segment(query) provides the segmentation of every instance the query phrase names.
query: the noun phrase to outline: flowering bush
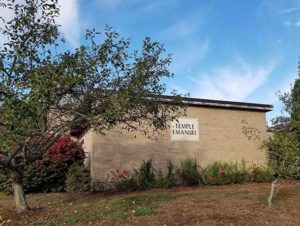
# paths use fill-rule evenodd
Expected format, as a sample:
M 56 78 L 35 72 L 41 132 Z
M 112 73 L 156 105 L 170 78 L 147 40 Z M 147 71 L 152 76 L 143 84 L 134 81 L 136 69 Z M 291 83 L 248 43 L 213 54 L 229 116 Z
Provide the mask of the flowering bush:
M 111 175 L 108 175 L 108 178 L 110 182 L 114 185 L 118 192 L 119 191 L 128 191 L 126 192 L 138 190 L 138 185 L 137 180 L 128 169 L 122 169 L 120 170 L 111 171 Z
M 58 192 L 66 190 L 66 175 L 70 166 L 74 164 L 82 165 L 85 157 L 83 149 L 74 141 L 69 137 L 63 136 L 55 142 L 53 146 L 49 148 L 42 158 L 34 162 L 26 167 L 24 173 L 24 188 L 27 193 L 40 192 Z
M 240 167 L 236 162 L 235 164 L 231 163 L 227 163 L 215 162 L 215 163 L 208 166 L 202 171 L 202 179 L 205 184 L 214 185 L 218 185 L 231 184 L 244 182 L 248 180 L 248 173 L 244 162 L 243 161 Z
M 210 185 L 221 185 L 241 183 L 250 181 L 259 182 L 264 182 L 272 180 L 273 176 L 271 169 L 265 166 L 252 165 L 254 166 L 247 168 L 244 161 L 240 164 L 236 163 L 216 162 L 203 169 L 198 164 L 195 158 L 189 157 L 181 161 L 181 168 L 176 167 L 171 161 L 168 161 L 167 166 L 167 172 L 160 169 L 156 170 L 152 164 L 152 160 L 143 161 L 139 168 L 134 169 L 132 173 L 127 169 L 121 169 L 112 171 L 108 174 L 106 182 L 101 183 L 100 189 L 96 189 L 95 191 L 111 190 L 113 188 L 119 191 L 130 191 L 141 190 L 151 188 L 167 188 L 176 185 L 186 185 L 190 186 L 199 185 L 200 183 Z

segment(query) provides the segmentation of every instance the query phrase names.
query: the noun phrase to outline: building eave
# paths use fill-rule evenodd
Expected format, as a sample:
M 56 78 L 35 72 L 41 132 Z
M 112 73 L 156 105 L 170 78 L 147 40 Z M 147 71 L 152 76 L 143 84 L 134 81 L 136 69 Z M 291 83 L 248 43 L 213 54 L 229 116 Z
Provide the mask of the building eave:
M 187 105 L 193 106 L 204 107 L 222 108 L 233 109 L 256 111 L 268 112 L 273 110 L 273 105 L 265 104 L 254 103 L 242 102 L 229 101 L 219 100 L 206 99 L 192 98 L 184 97 L 183 99 L 182 97 L 182 102 Z M 172 103 L 174 101 L 174 97 L 164 95 L 159 98 L 164 102 Z

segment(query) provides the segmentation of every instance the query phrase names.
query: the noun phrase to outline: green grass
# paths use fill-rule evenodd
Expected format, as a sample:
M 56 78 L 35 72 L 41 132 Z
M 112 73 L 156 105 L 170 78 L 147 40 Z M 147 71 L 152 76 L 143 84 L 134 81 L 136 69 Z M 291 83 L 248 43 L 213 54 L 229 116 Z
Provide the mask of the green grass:
M 93 202 L 86 203 L 82 203 L 71 198 L 64 199 L 64 202 L 68 201 L 68 204 L 66 204 L 67 213 L 61 215 L 54 218 L 45 220 L 38 223 L 45 225 L 57 225 L 63 222 L 70 224 L 74 224 L 78 222 L 87 223 L 105 219 L 109 220 L 113 220 L 126 219 L 132 216 L 148 216 L 157 214 L 159 208 L 162 203 L 185 196 L 192 194 L 193 193 L 161 193 L 163 194 L 140 195 L 128 195 L 121 197 L 114 197 L 103 200 L 96 200 Z
M 168 194 L 156 194 L 154 195 L 138 195 L 121 198 L 113 199 L 109 200 L 104 203 L 102 202 L 96 203 L 92 206 L 88 208 L 83 212 L 84 216 L 83 215 L 84 219 L 91 220 L 100 219 L 105 217 L 111 219 L 123 219 L 133 215 L 136 216 L 152 215 L 156 213 L 156 211 L 161 203 L 165 202 L 178 197 L 178 195 Z
M 251 191 L 242 189 L 240 190 L 229 190 L 224 192 L 224 197 L 231 197 L 235 196 L 242 197 L 247 196 L 247 198 L 250 192 Z

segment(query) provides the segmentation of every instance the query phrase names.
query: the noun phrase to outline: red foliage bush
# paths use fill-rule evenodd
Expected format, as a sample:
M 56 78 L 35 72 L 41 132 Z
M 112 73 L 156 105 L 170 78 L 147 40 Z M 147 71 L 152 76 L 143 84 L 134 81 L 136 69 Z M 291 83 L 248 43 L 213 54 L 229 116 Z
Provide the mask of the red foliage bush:
M 44 155 L 42 160 L 39 162 L 44 165 L 51 164 L 63 164 L 70 165 L 75 163 L 80 164 L 82 164 L 84 160 L 85 156 L 84 152 L 82 148 L 78 143 L 74 141 L 69 137 L 64 136 L 60 138 L 59 138 L 54 145 L 50 147 Z
M 62 136 L 48 149 L 41 159 L 36 161 L 29 165 L 25 169 L 24 176 L 24 180 L 25 190 L 27 193 L 38 192 L 60 192 L 66 190 L 66 175 L 70 166 L 74 164 L 79 165 L 83 165 L 84 160 L 85 156 L 83 149 L 77 142 L 73 141 L 70 137 Z

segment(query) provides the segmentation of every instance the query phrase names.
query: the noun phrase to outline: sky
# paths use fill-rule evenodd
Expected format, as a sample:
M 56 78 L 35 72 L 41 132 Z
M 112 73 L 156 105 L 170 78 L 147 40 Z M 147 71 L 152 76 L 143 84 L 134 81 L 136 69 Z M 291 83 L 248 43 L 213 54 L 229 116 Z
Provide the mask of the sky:
M 281 106 L 276 93 L 289 91 L 292 83 L 297 77 L 297 70 L 300 53 L 299 39 L 300 35 L 300 0 L 208 0 L 204 1 L 196 0 L 58 0 L 61 7 L 61 14 L 58 22 L 62 25 L 61 29 L 70 47 L 73 48 L 81 44 L 84 31 L 88 28 L 94 28 L 99 31 L 103 31 L 106 25 L 110 25 L 125 38 L 130 38 L 134 48 L 138 49 L 142 46 L 142 41 L 146 36 L 165 44 L 166 51 L 172 54 L 172 63 L 169 68 L 174 74 L 173 78 L 166 81 L 168 90 L 176 89 L 181 93 L 190 93 L 190 97 L 261 103 L 274 105 L 274 111 L 267 115 L 268 120 L 281 114 Z

